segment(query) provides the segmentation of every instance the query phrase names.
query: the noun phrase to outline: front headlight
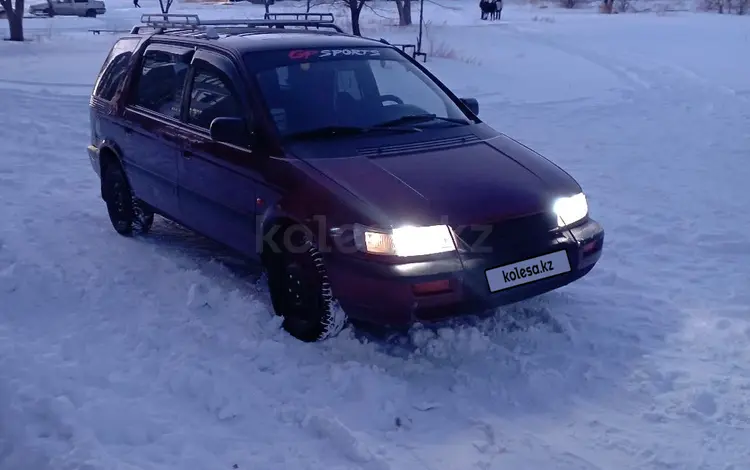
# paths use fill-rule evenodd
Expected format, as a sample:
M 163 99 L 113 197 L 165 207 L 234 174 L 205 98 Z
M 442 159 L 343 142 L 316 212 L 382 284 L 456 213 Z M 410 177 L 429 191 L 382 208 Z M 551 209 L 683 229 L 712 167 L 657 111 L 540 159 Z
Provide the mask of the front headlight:
M 554 203 L 553 210 L 557 217 L 557 223 L 560 228 L 574 224 L 588 215 L 588 207 L 586 197 L 584 193 L 579 193 L 572 196 L 558 198 Z
M 366 253 L 406 257 L 427 255 L 455 251 L 456 247 L 449 227 L 445 225 L 427 226 L 405 226 L 386 231 L 355 224 L 354 231 L 355 239 L 358 249 Z

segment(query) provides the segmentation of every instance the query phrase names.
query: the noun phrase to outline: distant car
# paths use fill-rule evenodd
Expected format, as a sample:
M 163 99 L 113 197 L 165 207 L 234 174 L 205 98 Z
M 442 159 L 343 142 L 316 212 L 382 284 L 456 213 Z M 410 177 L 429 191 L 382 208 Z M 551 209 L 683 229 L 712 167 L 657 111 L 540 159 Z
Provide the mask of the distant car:
M 340 331 L 342 310 L 350 318 L 394 327 L 443 319 L 480 307 L 487 308 L 513 303 L 563 286 L 588 274 L 602 254 L 604 231 L 589 215 L 586 197 L 575 180 L 552 162 L 480 121 L 476 99 L 460 99 L 416 60 L 388 43 L 345 34 L 330 21 L 234 20 L 203 22 L 195 15 L 144 16 L 144 23 L 116 42 L 105 62 L 92 92 L 90 162 L 101 179 L 101 194 L 116 232 L 127 236 L 148 232 L 156 212 L 263 263 L 274 308 L 289 333 L 304 341 L 318 341 Z
M 54 0 L 50 2 L 44 2 L 31 5 L 28 10 L 30 15 L 41 16 L 49 16 L 51 11 L 56 16 L 67 16 L 94 17 L 106 13 L 106 6 L 104 1 L 96 0 Z

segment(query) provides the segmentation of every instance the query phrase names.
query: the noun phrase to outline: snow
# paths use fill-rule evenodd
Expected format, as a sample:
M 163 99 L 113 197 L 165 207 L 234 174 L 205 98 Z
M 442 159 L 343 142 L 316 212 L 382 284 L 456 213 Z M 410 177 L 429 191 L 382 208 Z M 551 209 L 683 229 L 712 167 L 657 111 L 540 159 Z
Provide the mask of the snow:
M 462 95 L 480 98 L 480 114 L 487 122 L 555 160 L 579 180 L 589 196 L 592 213 L 607 229 L 605 255 L 588 277 L 565 288 L 498 311 L 491 319 L 462 321 L 436 329 L 416 328 L 398 342 L 377 341 L 350 329 L 325 343 L 302 344 L 284 333 L 253 270 L 200 237 L 160 219 L 150 237 L 126 240 L 112 231 L 84 150 L 88 140 L 88 92 L 115 36 L 88 34 L 90 27 L 127 28 L 144 12 L 156 12 L 153 0 L 137 11 L 125 0 L 109 0 L 107 15 L 96 19 L 63 18 L 27 20 L 28 44 L 0 43 L 0 278 L 0 469 L 159 469 L 442 469 L 685 469 L 738 470 L 750 463 L 750 305 L 749 194 L 750 114 L 750 29 L 747 18 L 692 13 L 599 15 L 590 10 L 564 11 L 508 4 L 499 23 L 479 22 L 475 2 L 453 2 L 450 10 L 429 4 L 429 47 L 447 57 L 430 57 L 426 65 Z M 262 7 L 181 4 L 173 12 L 199 12 L 203 16 L 258 16 Z M 413 43 L 415 27 L 402 32 L 366 10 L 365 33 Z

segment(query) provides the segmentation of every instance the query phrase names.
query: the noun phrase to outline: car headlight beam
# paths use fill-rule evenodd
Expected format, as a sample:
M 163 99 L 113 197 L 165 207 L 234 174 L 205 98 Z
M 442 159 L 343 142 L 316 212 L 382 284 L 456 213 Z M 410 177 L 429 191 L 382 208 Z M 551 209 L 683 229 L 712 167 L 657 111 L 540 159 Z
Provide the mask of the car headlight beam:
M 566 197 L 561 197 L 555 200 L 553 207 L 553 212 L 556 214 L 558 227 L 562 228 L 573 224 L 585 218 L 588 214 L 588 206 L 586 197 L 584 193 L 579 193 L 572 196 Z
M 358 247 L 361 251 L 372 254 L 387 255 L 403 257 L 421 256 L 455 251 L 456 247 L 449 227 L 445 225 L 425 226 L 404 226 L 388 230 L 380 230 L 355 224 L 355 239 Z

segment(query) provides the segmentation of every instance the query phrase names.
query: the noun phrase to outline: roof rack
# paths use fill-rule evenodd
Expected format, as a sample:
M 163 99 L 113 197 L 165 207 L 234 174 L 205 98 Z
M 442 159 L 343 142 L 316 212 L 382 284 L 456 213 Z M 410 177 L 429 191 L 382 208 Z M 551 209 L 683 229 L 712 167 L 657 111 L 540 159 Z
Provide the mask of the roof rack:
M 154 29 L 157 33 L 206 31 L 212 29 L 221 28 L 223 33 L 228 35 L 246 33 L 248 28 L 274 27 L 281 29 L 294 26 L 307 28 L 328 28 L 340 33 L 345 32 L 333 22 L 334 18 L 332 14 L 316 14 L 302 13 L 282 14 L 284 13 L 266 14 L 267 17 L 277 15 L 281 16 L 304 15 L 320 16 L 318 20 L 300 19 L 281 20 L 273 18 L 255 19 L 237 19 L 201 20 L 196 14 L 160 14 L 143 14 L 141 18 L 142 25 L 133 26 L 130 34 L 139 34 L 144 27 Z
M 328 23 L 334 23 L 335 19 L 333 13 L 295 13 L 291 12 L 279 13 L 269 13 L 264 14 L 264 19 L 269 20 L 275 20 L 281 18 L 293 18 L 297 20 L 311 21 L 310 20 Z

